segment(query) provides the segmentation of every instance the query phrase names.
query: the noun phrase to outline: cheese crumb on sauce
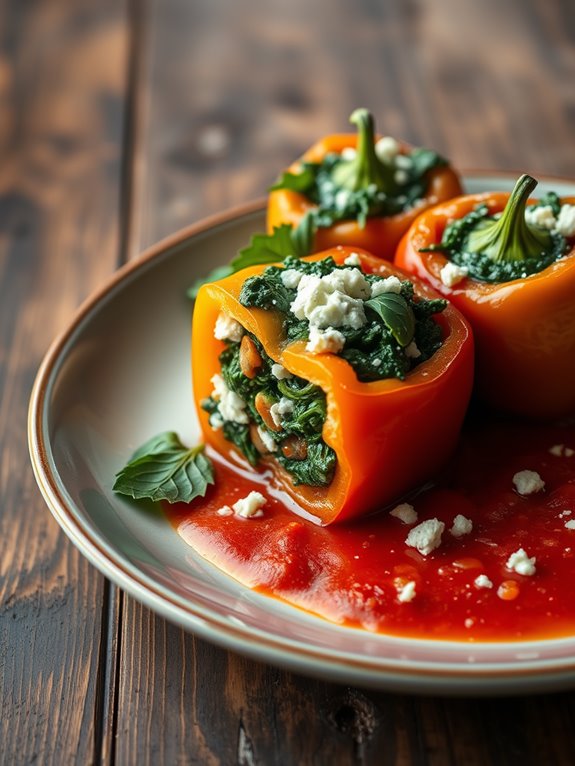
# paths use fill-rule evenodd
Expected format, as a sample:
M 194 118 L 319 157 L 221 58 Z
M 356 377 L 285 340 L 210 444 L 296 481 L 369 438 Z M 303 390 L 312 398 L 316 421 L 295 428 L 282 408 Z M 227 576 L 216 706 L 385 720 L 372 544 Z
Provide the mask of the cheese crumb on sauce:
M 442 268 L 440 272 L 440 278 L 443 284 L 448 287 L 453 287 L 464 279 L 468 274 L 468 269 L 464 267 L 461 267 L 456 264 L 449 261 Z
M 233 514 L 233 510 L 227 505 L 225 505 L 221 507 L 216 511 L 217 515 L 222 516 L 229 516 Z
M 443 532 L 445 528 L 445 524 L 436 518 L 424 521 L 410 530 L 405 542 L 410 547 L 415 547 L 423 556 L 427 555 L 440 546 Z
M 460 514 L 459 514 L 454 517 L 452 528 L 449 531 L 452 536 L 458 538 L 465 535 L 470 533 L 473 528 L 473 524 L 471 520 L 467 518 Z
M 565 523 L 565 528 L 569 530 L 575 530 L 575 520 L 573 519 L 566 522 Z
M 245 330 L 240 323 L 224 312 L 220 312 L 216 320 L 214 331 L 214 337 L 218 340 L 228 340 L 234 342 L 240 342 Z
M 342 350 L 345 344 L 345 338 L 343 334 L 337 330 L 333 328 L 320 329 L 316 327 L 312 326 L 309 333 L 309 339 L 305 347 L 307 351 L 315 354 L 328 353 L 337 354 Z
M 523 548 L 520 548 L 509 556 L 505 567 L 510 571 L 514 571 L 519 574 L 527 576 L 531 576 L 535 574 L 536 570 L 535 565 L 536 561 L 536 557 L 529 557 Z
M 545 483 L 537 472 L 529 470 L 523 470 L 516 473 L 513 477 L 513 483 L 517 491 L 520 495 L 525 496 L 541 491 L 545 488 Z
M 557 457 L 571 457 L 575 454 L 575 450 L 571 448 L 567 447 L 563 444 L 558 444 L 549 448 L 549 453 Z
M 252 491 L 245 497 L 240 499 L 233 504 L 232 508 L 236 515 L 245 518 L 253 518 L 263 516 L 263 512 L 262 509 L 266 502 L 266 498 L 260 493 L 256 491 Z
M 408 503 L 401 503 L 388 513 L 390 515 L 397 518 L 405 524 L 410 525 L 415 523 L 418 519 L 418 515 L 413 506 Z
M 361 261 L 360 256 L 356 253 L 352 253 L 344 259 L 344 264 L 350 266 L 354 266 L 361 267 Z
M 478 588 L 482 588 L 491 589 L 493 586 L 493 582 L 484 574 L 480 574 L 474 581 L 474 585 Z
M 398 602 L 403 603 L 409 603 L 415 598 L 416 594 L 416 585 L 415 581 L 409 581 L 399 588 L 397 598 Z
M 239 395 L 228 388 L 223 378 L 219 374 L 215 374 L 211 379 L 214 388 L 211 396 L 218 402 L 218 409 L 221 416 L 224 420 L 231 421 L 240 424 L 247 424 L 249 421 L 248 415 L 245 411 L 246 403 Z
M 270 413 L 274 424 L 279 427 L 282 426 L 283 416 L 292 412 L 293 412 L 294 404 L 292 400 L 286 397 L 282 397 L 279 401 L 270 406 Z

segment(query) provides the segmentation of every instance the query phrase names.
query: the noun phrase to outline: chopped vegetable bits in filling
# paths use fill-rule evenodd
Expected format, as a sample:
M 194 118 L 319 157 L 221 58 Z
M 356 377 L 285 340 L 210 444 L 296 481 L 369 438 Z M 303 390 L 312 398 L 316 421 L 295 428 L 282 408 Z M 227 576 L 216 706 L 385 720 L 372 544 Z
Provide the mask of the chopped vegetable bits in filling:
M 442 332 L 432 316 L 445 308 L 446 303 L 443 299 L 431 300 L 415 298 L 412 282 L 399 280 L 396 276 L 383 277 L 364 273 L 357 266 L 337 265 L 332 257 L 309 262 L 287 257 L 283 267 L 270 266 L 260 275 L 249 278 L 243 285 L 240 296 L 241 305 L 281 312 L 287 341 L 307 340 L 306 349 L 312 353 L 335 353 L 350 363 L 360 381 L 365 382 L 393 378 L 403 379 L 414 367 L 430 358 L 442 344 Z
M 203 409 L 210 413 L 210 426 L 215 429 L 221 428 L 226 439 L 235 445 L 252 465 L 257 465 L 262 456 L 273 456 L 289 473 L 294 484 L 325 486 L 331 483 L 336 463 L 336 453 L 323 441 L 322 432 L 326 416 L 326 396 L 320 388 L 291 374 L 267 355 L 257 339 L 242 329 L 241 335 L 236 328 L 232 336 L 221 338 L 227 346 L 220 355 L 221 373 L 212 376 L 213 390 L 211 396 L 202 402 Z M 226 322 L 218 317 L 216 332 Z

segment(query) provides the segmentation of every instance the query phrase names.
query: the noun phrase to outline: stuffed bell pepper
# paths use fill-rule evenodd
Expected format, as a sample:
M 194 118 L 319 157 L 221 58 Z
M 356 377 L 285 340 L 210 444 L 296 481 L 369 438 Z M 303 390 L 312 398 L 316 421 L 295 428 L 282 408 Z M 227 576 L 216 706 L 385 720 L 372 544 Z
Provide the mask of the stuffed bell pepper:
M 389 137 L 376 138 L 372 114 L 365 109 L 357 109 L 349 120 L 357 126 L 358 134 L 329 135 L 311 147 L 281 178 L 270 190 L 267 215 L 267 227 L 270 234 L 281 224 L 291 224 L 295 229 L 306 215 L 312 216 L 316 231 L 315 252 L 339 245 L 361 247 L 379 257 L 391 260 L 402 236 L 419 213 L 433 205 L 461 194 L 462 190 L 458 176 L 445 160 L 429 149 L 415 148 Z
M 246 468 L 250 465 L 266 473 L 272 486 L 288 494 L 303 512 L 322 525 L 353 518 L 387 505 L 429 478 L 443 463 L 455 445 L 472 386 L 473 340 L 466 319 L 425 285 L 407 280 L 401 271 L 361 251 L 340 247 L 303 259 L 289 257 L 279 265 L 251 267 L 199 289 L 193 319 L 193 360 L 194 394 L 206 443 L 227 459 Z
M 518 180 L 512 193 L 488 193 L 460 197 L 422 213 L 398 247 L 395 263 L 426 282 L 447 298 L 467 317 L 473 328 L 476 344 L 476 382 L 478 394 L 492 406 L 519 415 L 541 419 L 564 416 L 575 412 L 575 198 L 560 198 L 552 192 L 537 200 L 529 198 L 538 182 L 525 174 Z

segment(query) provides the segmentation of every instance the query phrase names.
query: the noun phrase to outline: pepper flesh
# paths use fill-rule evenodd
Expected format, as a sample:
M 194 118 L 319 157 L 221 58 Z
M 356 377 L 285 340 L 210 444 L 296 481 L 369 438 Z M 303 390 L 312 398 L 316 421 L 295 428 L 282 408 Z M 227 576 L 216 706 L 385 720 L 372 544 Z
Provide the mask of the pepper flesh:
M 527 277 L 497 284 L 483 282 L 468 277 L 450 287 L 443 284 L 439 273 L 448 261 L 441 252 L 420 252 L 424 248 L 440 243 L 447 224 L 464 217 L 480 204 L 486 204 L 491 214 L 502 212 L 509 197 L 509 193 L 496 192 L 463 196 L 437 206 L 423 213 L 414 223 L 398 247 L 395 264 L 426 282 L 450 301 L 466 316 L 473 328 L 476 344 L 476 389 L 479 397 L 497 409 L 536 419 L 547 419 L 564 416 L 575 410 L 575 249 L 573 243 L 569 253 L 540 272 Z M 563 198 L 561 204 L 575 204 L 575 198 Z
M 280 313 L 242 306 L 239 301 L 241 287 L 247 278 L 261 273 L 266 267 L 262 265 L 246 269 L 220 281 L 204 285 L 199 291 L 194 311 L 192 341 L 192 359 L 194 398 L 206 443 L 237 466 L 239 453 L 224 437 L 221 430 L 213 430 L 200 402 L 212 392 L 211 377 L 220 371 L 218 356 L 224 348 L 224 343 L 214 338 L 213 331 L 218 314 L 223 310 L 259 339 L 266 353 L 293 374 L 321 387 L 327 396 L 327 415 L 322 434 L 325 442 L 336 451 L 337 463 L 334 479 L 328 487 L 294 486 L 287 472 L 271 457 L 262 458 L 262 469 L 271 472 L 273 487 L 284 492 L 317 523 L 324 524 L 350 519 L 385 506 L 425 481 L 439 469 L 455 445 L 471 391 L 473 371 L 473 343 L 469 325 L 451 305 L 437 319 L 444 331 L 444 341 L 438 351 L 406 376 L 405 380 L 389 379 L 367 383 L 359 382 L 351 366 L 335 354 L 315 355 L 305 350 L 306 341 L 286 342 Z M 401 271 L 357 249 L 338 247 L 304 260 L 318 260 L 331 255 L 339 265 L 353 252 L 358 252 L 365 272 L 407 278 Z M 419 297 L 436 298 L 434 291 L 412 279 Z
M 340 245 L 344 246 L 359 247 L 380 258 L 391 260 L 402 236 L 420 213 L 433 205 L 461 194 L 462 189 L 459 177 L 452 167 L 448 165 L 429 170 L 427 194 L 417 206 L 390 216 L 369 216 L 363 229 L 356 220 L 340 221 L 329 227 L 318 227 L 315 238 L 315 248 L 316 252 Z M 303 194 L 287 189 L 279 189 L 270 192 L 268 199 L 267 216 L 267 229 L 269 233 L 282 224 L 290 224 L 296 228 L 307 212 L 316 208 L 316 204 Z M 323 138 L 312 146 L 302 157 L 288 168 L 289 172 L 299 173 L 301 162 L 321 163 L 328 154 L 335 153 L 340 154 L 347 147 L 357 148 L 358 138 L 357 134 L 335 134 Z M 412 147 L 405 143 L 400 143 L 401 153 L 409 153 Z

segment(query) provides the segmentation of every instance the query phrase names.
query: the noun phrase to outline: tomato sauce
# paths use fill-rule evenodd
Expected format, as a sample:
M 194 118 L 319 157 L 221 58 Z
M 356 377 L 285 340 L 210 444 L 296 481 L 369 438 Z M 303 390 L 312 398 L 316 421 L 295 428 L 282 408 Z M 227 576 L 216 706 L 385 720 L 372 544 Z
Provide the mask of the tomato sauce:
M 468 419 L 455 455 L 436 480 L 406 499 L 419 514 L 415 525 L 408 525 L 384 511 L 354 523 L 321 527 L 299 516 L 266 488 L 264 477 L 239 471 L 215 457 L 216 483 L 204 498 L 187 505 L 168 506 L 169 518 L 185 541 L 210 562 L 248 587 L 283 600 L 336 623 L 397 636 L 467 641 L 522 640 L 557 637 L 575 633 L 575 601 L 572 591 L 575 568 L 575 530 L 565 525 L 575 517 L 575 425 L 533 426 L 476 413 Z M 446 523 L 440 546 L 425 556 L 405 544 L 407 534 L 417 524 L 434 517 Z M 261 517 L 245 518 L 218 514 L 217 510 L 238 500 L 255 488 L 268 498 Z M 545 482 L 545 490 L 521 497 L 513 486 L 513 475 L 522 470 L 536 471 Z M 533 576 L 522 575 L 506 567 L 510 555 L 522 547 L 536 562 Z M 472 532 L 456 538 L 449 531 L 458 513 L 472 521 Z M 475 580 L 485 574 L 493 587 L 478 587 Z M 413 598 L 400 601 L 400 593 Z

